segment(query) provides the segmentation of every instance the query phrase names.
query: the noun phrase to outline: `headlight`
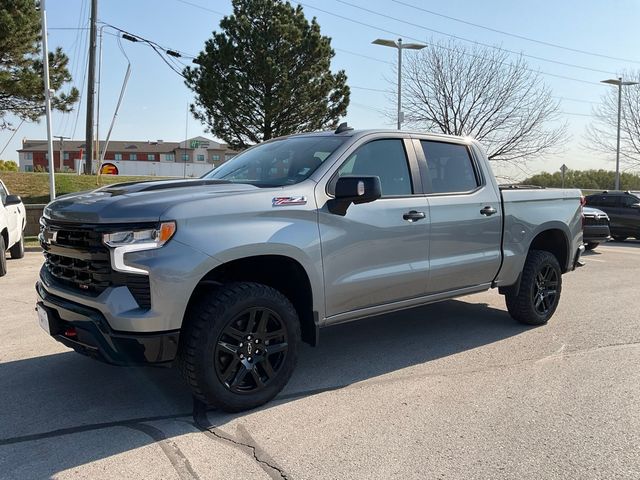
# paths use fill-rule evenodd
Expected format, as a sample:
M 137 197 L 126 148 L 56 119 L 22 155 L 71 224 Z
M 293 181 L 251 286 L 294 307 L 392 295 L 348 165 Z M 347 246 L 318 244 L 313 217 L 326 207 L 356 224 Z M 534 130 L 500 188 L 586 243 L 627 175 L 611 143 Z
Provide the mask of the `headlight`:
M 131 245 L 137 245 L 144 244 L 149 246 L 149 248 L 158 248 L 164 245 L 174 234 L 176 230 L 176 226 L 175 222 L 163 222 L 157 229 L 133 230 L 103 234 L 103 243 L 112 248 Z
M 139 268 L 126 265 L 124 261 L 124 255 L 131 252 L 149 250 L 159 248 L 172 238 L 176 230 L 176 226 L 175 222 L 162 222 L 158 228 L 139 230 L 129 230 L 103 234 L 103 243 L 110 248 L 111 265 L 114 270 L 121 272 L 127 273 L 148 274 L 148 271 Z

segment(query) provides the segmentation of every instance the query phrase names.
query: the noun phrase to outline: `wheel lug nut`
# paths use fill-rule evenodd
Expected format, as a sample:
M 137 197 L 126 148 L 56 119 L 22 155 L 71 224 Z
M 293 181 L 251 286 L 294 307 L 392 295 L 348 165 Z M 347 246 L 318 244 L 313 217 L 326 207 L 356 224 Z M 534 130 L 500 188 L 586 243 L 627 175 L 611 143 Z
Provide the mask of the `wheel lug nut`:
M 239 357 L 242 359 L 244 358 L 244 355 L 242 354 L 241 353 Z
M 251 338 L 251 335 L 248 335 L 247 338 L 247 340 L 251 340 L 252 336 Z
M 259 343 L 259 339 L 256 339 L 255 342 L 257 345 Z
M 252 362 L 250 361 L 252 361 L 252 357 L 248 357 L 248 361 Z
M 241 342 L 239 345 L 239 347 L 243 347 L 243 343 Z

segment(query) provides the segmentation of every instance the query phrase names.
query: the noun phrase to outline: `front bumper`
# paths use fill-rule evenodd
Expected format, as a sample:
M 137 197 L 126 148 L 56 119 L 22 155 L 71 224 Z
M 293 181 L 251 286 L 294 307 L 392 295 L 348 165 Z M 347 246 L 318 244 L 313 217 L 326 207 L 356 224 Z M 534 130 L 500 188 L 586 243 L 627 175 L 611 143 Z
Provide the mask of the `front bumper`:
M 179 330 L 156 333 L 125 333 L 114 331 L 100 311 L 51 294 L 43 286 L 41 282 L 37 282 L 36 289 L 39 299 L 37 305 L 48 313 L 50 336 L 79 353 L 115 365 L 163 365 L 170 366 L 176 358 L 179 340 Z
M 598 243 L 603 242 L 608 240 L 610 236 L 610 231 L 608 225 L 584 225 L 583 230 L 583 239 L 585 243 Z

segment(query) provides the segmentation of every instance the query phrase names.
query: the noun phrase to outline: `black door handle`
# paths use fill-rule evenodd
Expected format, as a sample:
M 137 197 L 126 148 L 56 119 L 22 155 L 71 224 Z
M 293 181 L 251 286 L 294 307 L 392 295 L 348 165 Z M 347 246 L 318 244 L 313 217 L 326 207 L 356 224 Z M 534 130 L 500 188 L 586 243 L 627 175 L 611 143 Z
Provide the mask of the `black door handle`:
M 403 219 L 408 221 L 411 222 L 417 221 L 425 218 L 425 214 L 426 213 L 413 210 L 407 213 L 403 214 Z
M 498 212 L 497 211 L 495 208 L 494 208 L 490 206 L 486 206 L 480 210 L 481 215 L 490 216 Z

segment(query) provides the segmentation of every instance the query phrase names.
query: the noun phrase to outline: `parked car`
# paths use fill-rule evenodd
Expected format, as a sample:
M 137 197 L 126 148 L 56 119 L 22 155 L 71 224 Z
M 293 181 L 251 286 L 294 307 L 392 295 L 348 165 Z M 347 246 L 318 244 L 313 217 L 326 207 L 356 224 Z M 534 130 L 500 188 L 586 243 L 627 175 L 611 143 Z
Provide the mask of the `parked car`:
M 319 132 L 278 138 L 253 146 L 200 179 L 127 183 L 60 198 L 45 206 L 40 237 L 46 260 L 37 284 L 39 324 L 55 339 L 81 353 L 116 364 L 178 364 L 195 398 L 231 412 L 257 407 L 271 399 L 287 384 L 296 364 L 300 340 L 315 345 L 323 327 L 496 288 L 506 297 L 507 310 L 515 320 L 532 325 L 544 325 L 555 312 L 561 295 L 562 275 L 575 269 L 583 250 L 581 191 L 510 187 L 499 188 L 487 158 L 477 141 L 459 137 L 381 130 L 355 131 L 343 124 L 334 132 Z
M 605 212 L 592 207 L 583 207 L 583 214 L 584 218 L 583 225 L 583 239 L 587 250 L 593 250 L 602 242 L 606 241 L 610 238 L 609 219 L 608 215 Z
M 586 197 L 586 205 L 597 208 L 607 213 L 610 219 L 610 231 L 613 239 L 620 242 L 625 240 L 630 237 L 640 239 L 640 196 L 630 192 L 614 191 L 603 191 L 602 193 L 590 195 Z
M 18 259 L 24 257 L 24 230 L 26 223 L 26 213 L 20 197 L 16 195 L 10 195 L 4 183 L 0 180 L 0 276 L 4 276 L 7 272 L 6 252 L 9 251 L 12 259 Z

